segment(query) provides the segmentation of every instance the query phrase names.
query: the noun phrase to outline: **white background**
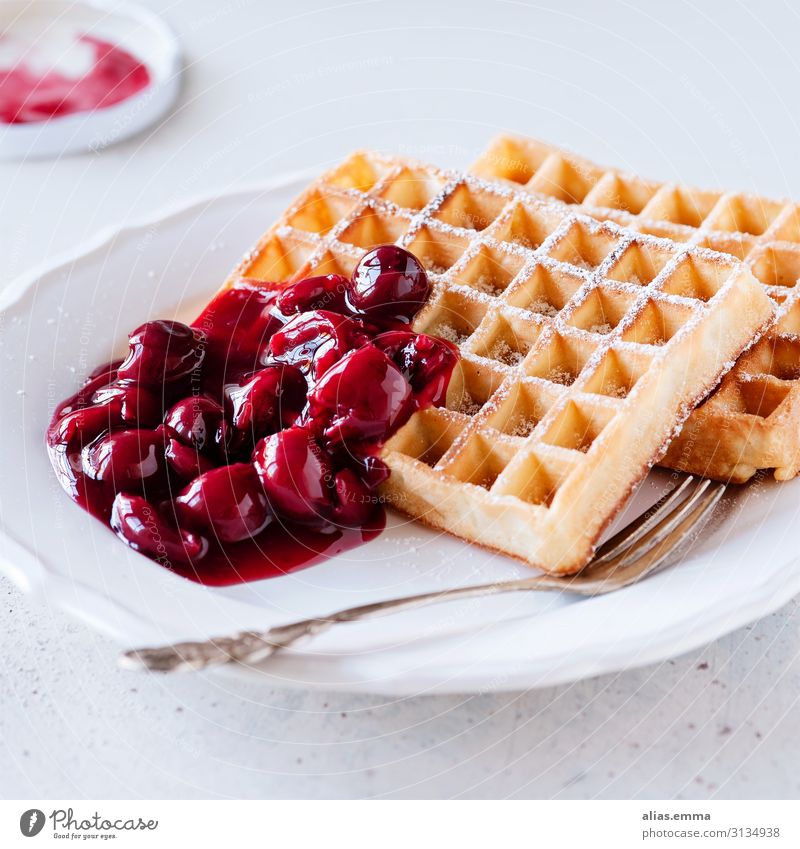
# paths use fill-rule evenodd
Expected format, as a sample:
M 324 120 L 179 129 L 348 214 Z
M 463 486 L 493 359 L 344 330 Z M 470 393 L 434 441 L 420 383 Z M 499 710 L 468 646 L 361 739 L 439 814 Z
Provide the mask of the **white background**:
M 152 3 L 178 31 L 188 56 L 184 91 L 177 109 L 156 130 L 98 154 L 0 166 L 0 280 L 6 281 L 114 223 L 122 223 L 201 194 L 241 187 L 294 169 L 327 165 L 359 145 L 414 155 L 445 165 L 465 165 L 498 130 L 515 130 L 564 144 L 591 157 L 659 178 L 800 197 L 800 171 L 797 167 L 798 12 L 783 3 L 735 4 L 613 4 L 453 3 L 355 3 L 325 6 L 188 0 L 180 3 Z M 800 618 L 796 604 L 693 655 L 638 671 L 532 693 L 403 699 L 290 692 L 213 677 L 145 678 L 115 671 L 115 646 L 52 611 L 33 607 L 3 582 L 3 650 L 0 656 L 0 795 L 16 797 L 450 797 L 797 797 Z M 247 245 L 228 245 L 232 262 Z

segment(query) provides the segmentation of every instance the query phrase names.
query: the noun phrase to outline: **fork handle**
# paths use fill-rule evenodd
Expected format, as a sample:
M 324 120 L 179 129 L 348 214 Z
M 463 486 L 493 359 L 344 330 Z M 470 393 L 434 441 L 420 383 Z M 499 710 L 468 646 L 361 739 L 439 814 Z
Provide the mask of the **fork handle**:
M 164 672 L 198 670 L 233 662 L 252 664 L 262 661 L 278 651 L 292 646 L 302 639 L 314 636 L 327 630 L 335 624 L 365 620 L 404 610 L 416 609 L 451 600 L 491 596 L 518 591 L 545 590 L 565 590 L 565 579 L 538 574 L 530 578 L 447 589 L 443 591 L 425 593 L 357 606 L 338 611 L 324 618 L 312 618 L 274 627 L 264 631 L 245 631 L 230 637 L 179 643 L 164 646 L 130 650 L 120 655 L 120 665 L 128 669 Z M 574 582 L 572 590 L 583 594 L 592 594 L 589 586 Z

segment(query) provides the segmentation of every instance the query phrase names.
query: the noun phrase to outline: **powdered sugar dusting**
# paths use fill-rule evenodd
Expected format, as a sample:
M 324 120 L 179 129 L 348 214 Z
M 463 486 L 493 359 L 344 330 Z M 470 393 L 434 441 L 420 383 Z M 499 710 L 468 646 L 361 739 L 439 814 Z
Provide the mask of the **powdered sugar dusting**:
M 473 416 L 480 412 L 482 406 L 479 402 L 475 401 L 469 393 L 465 391 L 461 396 L 457 411 L 464 415 Z
M 559 310 L 553 304 L 541 299 L 532 302 L 529 307 L 532 311 L 538 314 L 553 318 L 558 314 Z
M 573 373 L 567 369 L 562 367 L 556 366 L 549 370 L 546 375 L 546 379 L 551 382 L 566 386 L 568 386 L 574 383 L 575 377 Z
M 501 339 L 494 344 L 490 352 L 492 358 L 506 365 L 512 366 L 519 365 L 524 358 L 524 354 L 518 350 L 511 347 L 507 341 Z
M 439 337 L 456 345 L 461 346 L 468 339 L 470 334 L 459 330 L 450 324 L 443 323 L 437 325 L 431 329 L 430 333 L 435 336 Z
M 472 285 L 479 291 L 491 296 L 498 296 L 502 291 L 502 286 L 497 285 L 495 277 L 489 274 L 481 274 L 474 280 Z

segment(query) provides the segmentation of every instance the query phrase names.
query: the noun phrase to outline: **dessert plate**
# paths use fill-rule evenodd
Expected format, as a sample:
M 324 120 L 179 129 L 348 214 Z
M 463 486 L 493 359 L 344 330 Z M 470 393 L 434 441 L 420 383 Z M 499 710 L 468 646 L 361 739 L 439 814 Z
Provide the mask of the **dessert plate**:
M 58 487 L 44 449 L 43 435 L 53 409 L 97 365 L 125 351 L 127 332 L 150 317 L 191 319 L 215 291 L 237 259 L 308 181 L 307 174 L 257 189 L 206 199 L 117 231 L 102 233 L 92 242 L 9 285 L 0 298 L 0 424 L 4 457 L 0 489 L 0 569 L 23 589 L 44 598 L 129 646 L 224 635 L 246 628 L 262 628 L 356 604 L 474 582 L 510 579 L 529 574 L 520 564 L 390 514 L 386 531 L 372 542 L 310 568 L 274 579 L 228 588 L 203 587 L 176 576 L 125 546 L 105 527 L 72 503 Z M 380 620 L 336 628 L 301 649 L 282 654 L 257 671 L 232 667 L 219 674 L 258 675 L 270 686 L 311 687 L 405 695 L 427 692 L 485 692 L 546 686 L 659 661 L 690 650 L 777 609 L 800 590 L 800 540 L 795 529 L 800 513 L 800 480 L 777 484 L 766 474 L 746 487 L 730 489 L 723 506 L 681 563 L 628 590 L 592 599 L 577 599 L 558 593 L 523 594 L 451 603 Z M 644 483 L 628 517 L 659 496 L 669 472 L 655 472 Z

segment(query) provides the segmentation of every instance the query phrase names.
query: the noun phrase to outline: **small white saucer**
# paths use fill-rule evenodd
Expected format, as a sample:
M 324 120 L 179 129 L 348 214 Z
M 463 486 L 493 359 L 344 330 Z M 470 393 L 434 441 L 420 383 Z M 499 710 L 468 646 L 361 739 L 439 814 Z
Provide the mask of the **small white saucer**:
M 0 32 L 11 34 L 18 32 L 30 38 L 32 31 L 53 34 L 61 28 L 88 33 L 106 39 L 128 50 L 146 65 L 152 79 L 145 89 L 120 103 L 90 112 L 71 114 L 36 123 L 0 125 L 0 160 L 49 157 L 90 150 L 98 151 L 137 133 L 163 116 L 175 101 L 180 88 L 181 54 L 175 34 L 159 17 L 141 6 L 131 3 L 115 3 L 113 9 L 99 2 L 68 2 L 64 0 L 4 0 L 0 5 Z

